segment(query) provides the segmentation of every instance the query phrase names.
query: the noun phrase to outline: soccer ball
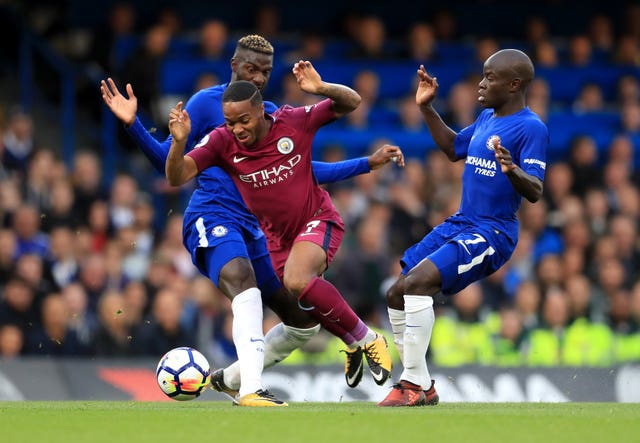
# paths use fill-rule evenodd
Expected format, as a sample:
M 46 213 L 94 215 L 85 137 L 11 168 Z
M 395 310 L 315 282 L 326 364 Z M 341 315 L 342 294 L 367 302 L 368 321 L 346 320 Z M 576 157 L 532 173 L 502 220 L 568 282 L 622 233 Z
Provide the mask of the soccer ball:
M 209 385 L 211 372 L 209 363 L 205 357 L 198 351 L 189 347 L 180 347 L 168 351 L 159 361 L 156 372 L 158 385 L 163 392 L 169 397 L 175 400 L 182 401 L 191 400 L 199 396 L 202 392 Z

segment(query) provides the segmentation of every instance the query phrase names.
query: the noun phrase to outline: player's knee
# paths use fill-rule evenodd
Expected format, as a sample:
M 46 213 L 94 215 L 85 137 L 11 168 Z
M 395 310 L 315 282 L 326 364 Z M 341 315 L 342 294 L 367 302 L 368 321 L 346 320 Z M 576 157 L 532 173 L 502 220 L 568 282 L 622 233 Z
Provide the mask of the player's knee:
M 386 291 L 387 306 L 394 309 L 402 310 L 404 302 L 403 303 L 404 287 L 403 281 L 399 279 Z
M 405 277 L 404 286 L 404 294 L 417 295 L 433 295 L 438 289 L 438 285 L 433 277 L 429 274 L 424 274 L 418 275 L 410 273 Z
M 288 275 L 286 272 L 283 279 L 284 286 L 295 296 L 298 297 L 302 293 L 311 280 L 306 277 L 301 275 L 294 274 Z
M 258 286 L 257 285 L 254 272 L 248 260 L 244 259 L 245 260 L 234 259 L 226 264 L 220 271 L 219 281 L 219 285 L 221 288 L 229 288 L 229 291 L 237 293 L 249 288 Z

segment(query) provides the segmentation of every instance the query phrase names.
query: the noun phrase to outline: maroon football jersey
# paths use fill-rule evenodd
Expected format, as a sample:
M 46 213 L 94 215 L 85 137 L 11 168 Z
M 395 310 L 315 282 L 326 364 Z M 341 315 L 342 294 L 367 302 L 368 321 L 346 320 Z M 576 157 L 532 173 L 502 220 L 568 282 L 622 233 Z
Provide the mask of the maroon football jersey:
M 226 127 L 222 126 L 215 129 L 187 154 L 193 158 L 199 171 L 213 165 L 219 166 L 231 176 L 250 211 L 256 216 L 271 245 L 289 244 L 311 219 L 342 222 L 327 192 L 318 186 L 311 168 L 313 136 L 321 126 L 335 119 L 330 100 L 326 99 L 314 105 L 294 108 L 286 105 L 276 110 L 269 118 L 273 119 L 272 127 L 264 139 L 250 147 L 243 146 Z

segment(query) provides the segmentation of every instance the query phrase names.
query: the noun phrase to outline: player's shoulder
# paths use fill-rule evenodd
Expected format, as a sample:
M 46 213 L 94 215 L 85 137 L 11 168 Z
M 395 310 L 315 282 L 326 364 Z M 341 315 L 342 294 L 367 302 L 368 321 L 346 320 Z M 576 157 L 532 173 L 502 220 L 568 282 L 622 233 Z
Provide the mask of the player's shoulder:
M 535 131 L 544 133 L 548 133 L 548 129 L 546 124 L 540 117 L 540 116 L 533 111 L 528 107 L 525 107 L 520 114 L 520 119 L 527 127 L 527 128 Z
M 189 102 L 193 104 L 200 103 L 204 103 L 213 101 L 220 102 L 223 94 L 226 88 L 227 84 L 216 85 L 202 89 L 197 92 L 190 98 Z

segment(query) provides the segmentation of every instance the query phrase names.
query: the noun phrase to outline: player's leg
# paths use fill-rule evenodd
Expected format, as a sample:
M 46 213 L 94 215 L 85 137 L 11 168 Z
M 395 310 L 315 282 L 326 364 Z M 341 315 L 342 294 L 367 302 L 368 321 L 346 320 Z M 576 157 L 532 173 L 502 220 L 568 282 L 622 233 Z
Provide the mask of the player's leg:
M 391 360 L 384 337 L 375 333 L 356 314 L 333 285 L 319 277 L 325 270 L 339 247 L 344 232 L 334 224 L 322 221 L 308 224 L 304 237 L 298 236 L 286 260 L 284 267 L 284 285 L 300 300 L 300 304 L 319 320 L 321 325 L 330 332 L 343 340 L 349 349 L 346 351 L 347 361 L 345 368 L 345 377 L 349 386 L 354 387 L 358 384 L 362 376 L 363 353 L 366 358 L 376 383 L 383 384 L 391 373 Z M 308 236 L 309 232 L 315 232 L 319 235 Z
M 308 313 L 300 309 L 296 299 L 283 286 L 273 269 L 264 236 L 260 235 L 256 238 L 247 238 L 246 243 L 258 285 L 262 294 L 263 302 L 278 315 L 282 322 L 270 329 L 265 335 L 264 360 L 264 368 L 268 368 L 287 358 L 292 351 L 300 347 L 315 335 L 320 329 L 318 322 Z M 232 393 L 240 388 L 241 377 L 239 362 L 236 361 L 226 368 L 215 371 L 212 377 L 212 384 L 217 391 Z
M 262 383 L 262 374 L 264 363 L 264 335 L 262 327 L 263 312 L 261 295 L 244 240 L 243 231 L 232 222 L 222 223 L 204 216 L 185 224 L 185 246 L 192 246 L 194 263 L 231 301 L 233 315 L 232 334 L 237 353 L 242 381 L 239 396 L 235 401 L 240 405 L 257 406 L 280 406 L 286 404 L 265 393 Z

